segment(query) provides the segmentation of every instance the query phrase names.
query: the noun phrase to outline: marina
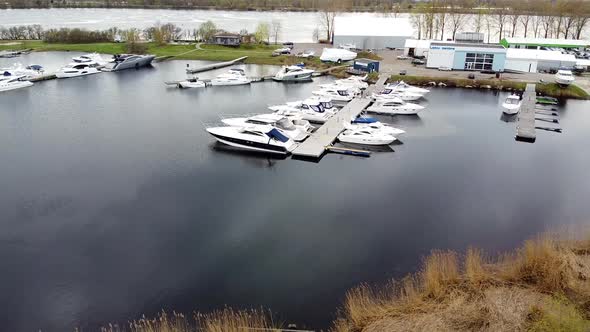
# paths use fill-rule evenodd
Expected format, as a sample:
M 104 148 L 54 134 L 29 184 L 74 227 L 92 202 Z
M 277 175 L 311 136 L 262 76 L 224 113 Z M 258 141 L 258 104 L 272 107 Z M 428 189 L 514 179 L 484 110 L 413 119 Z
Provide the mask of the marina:
M 535 142 L 536 138 L 535 121 L 535 109 L 537 101 L 536 97 L 535 86 L 534 84 L 528 84 L 524 93 L 522 97 L 522 104 L 518 115 L 516 139 L 527 142 Z
M 106 321 L 122 321 L 172 308 L 178 312 L 209 311 L 225 307 L 265 306 L 278 313 L 277 319 L 297 323 L 299 328 L 319 331 L 334 319 L 329 309 L 338 307 L 345 292 L 362 281 L 378 283 L 406 275 L 431 248 L 463 248 L 475 242 L 486 252 L 504 251 L 528 236 L 564 222 L 555 218 L 555 210 L 567 205 L 568 223 L 590 217 L 586 199 L 590 194 L 590 180 L 585 175 L 590 156 L 584 152 L 590 135 L 584 124 L 590 121 L 587 102 L 571 100 L 543 112 L 559 114 L 560 124 L 568 130 L 559 135 L 537 129 L 535 145 L 524 145 L 514 141 L 516 123 L 501 121 L 501 105 L 508 93 L 434 87 L 421 103 L 428 110 L 413 116 L 375 115 L 375 119 L 406 131 L 388 150 L 334 144 L 318 163 L 301 162 L 277 156 L 239 151 L 215 141 L 200 124 L 256 113 L 270 113 L 268 106 L 309 98 L 322 85 L 335 82 L 330 76 L 316 77 L 311 83 L 287 84 L 277 82 L 211 89 L 168 89 L 161 83 L 185 76 L 186 61 L 165 61 L 150 68 L 39 82 L 34 87 L 2 93 L 0 117 L 0 148 L 4 161 L 0 166 L 0 181 L 3 185 L 0 202 L 0 258 L 9 267 L 1 277 L 7 306 L 0 316 L 6 331 L 69 331 L 80 322 L 87 322 L 81 329 L 93 331 Z M 42 63 L 50 73 L 82 54 L 49 52 L 21 56 L 22 63 Z M 246 64 L 239 67 L 254 77 L 272 76 L 281 68 Z M 205 80 L 225 72 L 228 68 L 202 73 Z M 350 154 L 355 150 L 370 152 L 369 159 Z M 285 239 L 297 239 L 297 245 L 287 246 Z M 208 63 L 192 60 L 191 66 L 197 67 Z M 4 59 L 3 67 L 12 64 L 12 59 Z M 305 298 L 294 296 L 305 289 Z

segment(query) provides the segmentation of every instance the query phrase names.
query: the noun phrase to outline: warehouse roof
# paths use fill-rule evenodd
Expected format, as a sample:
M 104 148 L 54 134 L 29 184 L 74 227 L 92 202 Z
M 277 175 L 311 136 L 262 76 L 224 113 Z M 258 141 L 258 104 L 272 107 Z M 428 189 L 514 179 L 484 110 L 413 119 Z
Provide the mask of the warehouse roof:
M 349 15 L 339 16 L 336 17 L 334 23 L 334 36 L 384 36 L 388 37 L 392 36 L 407 37 L 413 36 L 414 30 L 410 21 L 409 18 L 377 17 L 360 14 L 356 14 L 353 16 Z
M 517 49 L 509 48 L 506 55 L 507 59 L 518 59 L 535 60 L 558 61 L 567 61 L 576 62 L 576 58 L 574 55 L 566 54 L 562 54 L 561 52 L 557 51 L 534 50 L 530 49 Z
M 523 45 L 557 47 L 583 47 L 590 46 L 590 41 L 586 40 L 562 39 L 531 38 L 514 37 L 512 38 L 504 38 L 501 43 L 508 47 L 508 45 Z

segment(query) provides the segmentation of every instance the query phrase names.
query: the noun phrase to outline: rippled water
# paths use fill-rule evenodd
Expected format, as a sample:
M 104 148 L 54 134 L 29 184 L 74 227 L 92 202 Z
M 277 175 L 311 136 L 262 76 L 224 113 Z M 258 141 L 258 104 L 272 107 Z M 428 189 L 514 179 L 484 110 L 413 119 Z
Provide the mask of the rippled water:
M 589 102 L 570 101 L 560 107 L 563 135 L 539 131 L 536 144 L 514 142 L 515 123 L 502 121 L 499 105 L 506 95 L 485 91 L 434 89 L 425 103 L 429 108 L 418 117 L 381 117 L 408 130 L 391 152 L 378 152 L 367 159 L 329 154 L 317 163 L 231 152 L 214 143 L 201 124 L 218 120 L 220 115 L 264 112 L 266 105 L 307 97 L 318 84 L 331 80 L 327 77 L 308 84 L 257 83 L 250 86 L 185 90 L 165 88 L 163 81 L 183 78 L 186 61 L 159 63 L 154 68 L 37 83 L 34 87 L 0 94 L 0 261 L 4 264 L 0 277 L 0 320 L 5 331 L 66 331 L 78 326 L 90 331 L 106 321 L 124 321 L 164 309 L 189 312 L 193 309 L 207 311 L 228 305 L 237 308 L 266 306 L 275 312 L 279 321 L 293 322 L 316 329 L 328 326 L 347 289 L 361 282 L 380 282 L 414 271 L 421 257 L 434 248 L 464 249 L 472 244 L 491 252 L 512 248 L 525 238 L 552 226 L 589 221 L 590 179 L 587 175 L 590 111 Z M 19 60 L 57 68 L 76 53 L 36 53 Z M 274 73 L 276 67 L 244 66 L 250 76 Z M 201 75 L 211 77 L 224 70 Z

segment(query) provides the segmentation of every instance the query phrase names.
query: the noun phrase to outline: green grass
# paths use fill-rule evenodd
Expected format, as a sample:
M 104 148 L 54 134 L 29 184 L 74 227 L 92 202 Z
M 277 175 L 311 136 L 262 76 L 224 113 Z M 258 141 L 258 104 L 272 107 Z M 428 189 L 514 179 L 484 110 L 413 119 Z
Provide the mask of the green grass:
M 533 307 L 529 315 L 530 325 L 528 329 L 529 332 L 585 332 L 590 331 L 590 321 L 584 318 L 581 312 L 566 298 L 562 296 L 556 296 L 546 305 L 539 307 Z
M 298 62 L 299 59 L 295 60 L 290 57 L 283 56 L 273 57 L 271 52 L 281 46 L 273 45 L 243 45 L 239 47 L 229 47 L 214 45 L 201 45 L 201 49 L 196 49 L 194 44 L 186 45 L 158 45 L 154 43 L 148 43 L 148 53 L 158 56 L 175 56 L 175 59 L 190 60 L 226 61 L 245 56 L 249 56 L 245 63 L 280 65 Z M 125 53 L 125 43 L 102 43 L 80 44 L 52 43 L 46 43 L 42 41 L 22 41 L 21 45 L 3 45 L 0 41 L 0 50 L 25 49 L 32 49 L 35 51 L 64 51 L 95 52 L 106 54 L 116 54 Z M 303 61 L 311 65 L 319 65 L 319 61 Z
M 472 88 L 488 88 L 500 90 L 515 91 L 524 91 L 527 83 L 493 79 L 474 79 L 431 77 L 399 75 L 392 75 L 390 78 L 391 81 L 403 80 L 409 84 L 420 85 L 428 85 L 430 82 L 443 83 L 449 87 Z M 553 83 L 547 84 L 542 84 L 536 83 L 536 89 L 537 93 L 548 96 L 559 98 L 586 99 L 590 99 L 590 95 L 576 85 L 572 85 L 566 88 L 562 88 Z

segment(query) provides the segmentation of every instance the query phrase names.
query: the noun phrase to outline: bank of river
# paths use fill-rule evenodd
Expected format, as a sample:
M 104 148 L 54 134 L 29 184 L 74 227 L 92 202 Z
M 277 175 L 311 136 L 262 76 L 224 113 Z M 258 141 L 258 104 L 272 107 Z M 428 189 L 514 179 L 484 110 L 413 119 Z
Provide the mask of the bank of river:
M 183 90 L 168 88 L 162 82 L 185 77 L 185 67 L 204 63 L 189 60 L 158 63 L 153 68 L 36 83 L 33 87 L 0 94 L 0 184 L 0 258 L 4 267 L 0 280 L 3 305 L 0 318 L 6 331 L 42 331 L 93 330 L 100 324 L 154 315 L 163 308 L 188 313 L 195 309 L 206 312 L 229 305 L 235 308 L 264 307 L 273 309 L 276 319 L 316 329 L 329 326 L 347 290 L 362 282 L 377 283 L 415 271 L 421 258 L 435 248 L 464 250 L 470 244 L 492 253 L 511 249 L 526 238 L 550 227 L 590 220 L 590 179 L 587 175 L 590 110 L 586 101 L 568 100 L 558 107 L 564 134 L 539 131 L 534 145 L 514 141 L 515 123 L 501 115 L 500 105 L 508 93 L 435 87 L 422 104 L 428 107 L 419 117 L 379 117 L 407 131 L 399 143 L 366 159 L 328 154 L 318 164 L 235 152 L 217 143 L 204 131 L 204 124 L 219 121 L 220 116 L 265 112 L 268 105 L 306 98 L 320 84 L 332 81 L 326 76 L 308 84 L 257 83 L 249 86 Z M 38 52 L 19 58 L 22 63 L 42 63 L 54 71 L 79 52 Z M 277 72 L 275 66 L 243 65 L 248 75 L 263 76 Z M 0 66 L 10 65 L 15 59 L 0 59 Z M 208 79 L 225 70 L 201 74 Z

